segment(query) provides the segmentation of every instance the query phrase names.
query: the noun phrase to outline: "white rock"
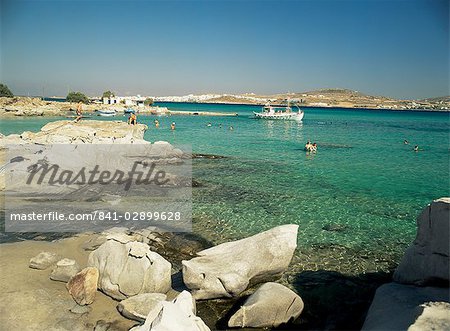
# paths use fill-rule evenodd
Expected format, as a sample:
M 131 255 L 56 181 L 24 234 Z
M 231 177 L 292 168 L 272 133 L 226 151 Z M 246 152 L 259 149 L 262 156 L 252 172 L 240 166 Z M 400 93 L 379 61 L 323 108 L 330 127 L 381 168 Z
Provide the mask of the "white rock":
M 183 261 L 183 280 L 187 287 L 191 290 L 195 299 L 205 299 L 237 296 L 247 288 L 250 282 L 255 283 L 272 280 L 286 270 L 291 260 L 296 247 L 298 225 L 283 225 L 241 240 L 226 243 L 198 252 L 199 256 L 188 261 Z
M 131 329 L 133 331 L 167 331 L 171 330 L 188 331 L 211 331 L 203 321 L 203 320 L 195 315 L 195 301 L 189 292 L 183 291 L 171 302 L 166 301 L 161 303 L 161 306 L 154 308 L 148 315 L 145 322 L 142 326 L 138 326 Z
M 422 305 L 423 311 L 413 324 L 408 329 L 408 331 L 437 330 L 450 330 L 450 304 L 447 302 L 429 302 Z
M 118 305 L 117 308 L 120 313 L 127 318 L 132 319 L 139 321 L 144 321 L 151 310 L 161 303 L 166 300 L 166 295 L 161 293 L 143 293 L 129 298 L 121 301 Z
M 42 270 L 46 269 L 57 262 L 61 257 L 56 253 L 48 252 L 42 252 L 30 259 L 29 266 L 30 268 Z
M 276 327 L 281 324 L 286 323 L 299 317 L 304 308 L 304 304 L 301 298 L 296 293 L 284 286 L 277 283 L 269 282 L 264 284 L 247 299 L 244 304 L 230 319 L 228 323 L 228 327 Z
M 132 242 L 122 243 L 113 239 L 108 240 L 97 249 L 90 253 L 87 265 L 97 267 L 100 273 L 99 282 L 99 288 L 108 295 L 116 299 L 122 300 L 128 297 L 143 293 L 166 293 L 171 287 L 171 264 L 158 254 L 150 250 L 148 245 L 137 242 Z
M 56 267 L 55 267 L 50 275 L 50 279 L 57 281 L 67 282 L 77 273 L 82 270 L 76 261 L 72 259 L 64 258 L 56 263 Z
M 143 139 L 144 134 L 148 127 L 143 124 L 139 124 L 131 126 L 124 122 L 120 121 L 105 121 L 85 120 L 75 123 L 71 121 L 64 120 L 51 122 L 42 127 L 40 131 L 36 133 L 30 132 L 26 132 L 20 136 L 21 141 L 25 143 L 56 144 L 78 144 L 91 143 L 128 144 L 130 143 L 151 144 Z M 17 140 L 16 136 L 7 136 L 1 139 L 10 144 L 13 138 Z
M 428 285 L 434 282 L 449 283 L 449 250 L 450 206 L 450 198 L 442 198 L 432 202 L 432 204 L 427 206 L 418 218 L 417 223 L 418 228 L 416 239 L 406 252 L 400 264 L 394 274 L 394 281 L 407 284 Z

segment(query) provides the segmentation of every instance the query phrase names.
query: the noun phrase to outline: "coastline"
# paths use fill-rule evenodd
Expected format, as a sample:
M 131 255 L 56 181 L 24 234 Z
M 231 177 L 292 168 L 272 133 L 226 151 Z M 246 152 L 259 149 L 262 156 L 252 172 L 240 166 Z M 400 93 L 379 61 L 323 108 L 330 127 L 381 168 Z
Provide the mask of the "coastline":
M 59 252 L 64 257 L 74 259 L 83 267 L 87 264 L 89 254 L 101 244 L 102 233 L 79 233 L 70 237 L 50 242 L 33 240 L 0 244 L 0 251 L 2 272 L 0 276 L 3 284 L 2 290 L 8 293 L 8 298 L 0 303 L 0 311 L 6 318 L 6 328 L 21 328 L 23 320 L 33 320 L 30 329 L 40 330 L 43 324 L 47 329 L 72 329 L 75 324 L 82 330 L 91 330 L 97 326 L 106 325 L 117 330 L 127 330 L 137 323 L 122 316 L 115 307 L 118 303 L 102 292 L 97 290 L 96 298 L 88 310 L 79 316 L 69 311 L 75 305 L 63 284 L 48 279 L 51 269 L 40 271 L 27 268 L 27 261 L 41 251 Z M 355 252 L 346 260 L 347 248 L 336 245 L 318 245 L 312 249 L 322 251 L 324 255 L 308 256 L 308 251 L 304 249 L 296 249 L 287 268 L 277 282 L 299 294 L 305 302 L 305 309 L 299 318 L 284 327 L 289 330 L 327 329 L 337 327 L 347 329 L 359 329 L 363 324 L 375 291 L 381 285 L 390 281 L 392 277 L 392 272 L 396 265 L 385 265 L 390 271 L 375 271 L 353 270 L 353 274 L 334 270 L 335 266 L 347 265 L 344 269 L 356 268 L 357 261 L 367 261 L 375 257 L 380 260 L 379 265 L 385 262 L 380 255 L 371 256 L 366 252 Z M 133 128 L 124 123 L 97 121 L 83 121 L 77 124 L 67 121 L 51 122 L 39 132 L 7 136 L 1 139 L 6 142 L 40 144 L 60 142 L 73 143 L 128 143 L 132 141 L 151 144 L 142 140 L 146 126 L 141 124 Z M 171 263 L 172 289 L 165 294 L 171 299 L 177 296 L 187 286 L 180 277 L 183 266 L 182 261 L 198 258 L 199 252 L 212 247 L 220 247 L 197 234 L 183 235 L 149 231 L 140 233 L 119 228 L 120 236 L 131 236 L 134 241 L 147 244 L 155 252 Z M 212 329 L 228 330 L 227 322 L 229 317 L 242 305 L 243 301 L 258 288 L 259 284 L 251 284 L 242 294 L 230 299 L 218 299 L 197 301 L 198 316 Z M 335 264 L 329 264 L 327 270 L 316 269 L 320 259 L 329 254 L 328 250 L 333 251 Z M 325 231 L 339 231 L 343 228 L 330 226 Z M 15 289 L 8 292 L 6 287 Z M 35 282 L 28 281 L 36 277 Z M 262 248 L 267 243 L 262 241 Z M 257 328 L 251 330 L 263 330 Z
M 420 112 L 431 113 L 429 112 L 445 113 L 450 112 L 450 109 L 443 109 L 445 110 L 437 109 L 401 109 L 379 108 L 357 107 L 348 107 L 329 105 L 331 106 L 329 106 L 300 105 L 299 107 L 302 109 L 328 109 L 351 110 L 356 110 L 379 111 L 404 112 Z M 194 102 L 162 101 L 158 101 L 154 104 L 194 104 L 219 105 L 242 106 L 250 106 L 261 107 L 265 105 L 262 103 L 242 103 L 220 102 Z M 280 107 L 285 106 L 285 104 L 278 104 L 274 103 L 273 106 Z
M 70 117 L 75 115 L 77 104 L 63 101 L 43 101 L 39 98 L 19 97 L 8 98 L 2 97 L 0 100 L 0 118 L 52 116 L 59 116 Z M 430 113 L 449 113 L 450 109 L 417 109 L 413 108 L 409 109 L 391 108 L 354 106 L 324 105 L 298 104 L 301 109 L 325 109 L 348 110 L 357 110 L 374 112 L 377 111 L 387 111 L 400 113 L 403 112 L 413 112 L 417 113 L 421 112 Z M 264 103 L 227 102 L 217 101 L 188 102 L 166 101 L 156 101 L 152 107 L 139 107 L 139 113 L 151 115 L 155 112 L 155 106 L 166 105 L 192 104 L 207 105 L 239 106 L 262 107 Z M 96 110 L 105 109 L 113 109 L 120 113 L 129 107 L 121 105 L 88 104 L 83 106 L 84 113 L 90 116 L 94 116 Z M 207 116 L 231 116 L 236 115 L 224 112 L 218 113 L 203 111 L 187 111 L 164 109 L 161 106 L 161 110 L 164 114 L 169 113 L 194 116 L 198 115 Z M 274 106 L 286 106 L 280 103 L 273 103 Z

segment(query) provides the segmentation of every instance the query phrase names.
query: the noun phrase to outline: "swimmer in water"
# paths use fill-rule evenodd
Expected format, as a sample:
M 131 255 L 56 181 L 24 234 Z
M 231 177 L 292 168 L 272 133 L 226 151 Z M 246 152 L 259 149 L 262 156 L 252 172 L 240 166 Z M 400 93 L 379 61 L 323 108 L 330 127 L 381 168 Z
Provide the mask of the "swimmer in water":
M 311 140 L 308 140 L 304 147 L 305 151 L 311 151 L 312 147 L 312 145 L 310 141 Z
M 175 130 L 175 122 L 172 122 L 171 125 L 171 130 Z
M 207 127 L 211 127 L 212 125 L 213 124 L 209 123 L 208 122 Z
M 405 139 L 404 142 L 405 145 L 408 145 L 409 144 L 408 140 Z
M 159 128 L 160 125 L 158 120 L 156 119 L 155 118 L 154 123 L 156 128 Z
M 233 126 L 230 126 L 229 129 L 231 131 L 235 130 L 234 129 Z
M 419 149 L 418 145 L 416 145 L 413 150 L 416 152 L 420 151 L 419 150 Z

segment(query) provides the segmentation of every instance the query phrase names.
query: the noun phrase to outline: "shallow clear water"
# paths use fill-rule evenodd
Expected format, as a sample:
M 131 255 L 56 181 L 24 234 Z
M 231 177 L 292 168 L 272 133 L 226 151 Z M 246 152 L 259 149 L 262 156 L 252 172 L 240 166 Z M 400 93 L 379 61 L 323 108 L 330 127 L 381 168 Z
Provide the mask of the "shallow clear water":
M 194 207 L 194 227 L 196 232 L 217 243 L 253 234 L 280 224 L 295 223 L 300 226 L 298 240 L 299 248 L 295 263 L 300 268 L 337 270 L 350 273 L 386 270 L 395 264 L 415 235 L 415 219 L 430 200 L 449 195 L 449 134 L 450 130 L 449 113 L 379 111 L 375 110 L 306 109 L 303 123 L 250 119 L 253 110 L 258 111 L 260 107 L 232 105 L 182 104 L 169 103 L 168 107 L 175 110 L 237 112 L 239 117 L 218 117 L 184 116 L 158 117 L 162 127 L 156 129 L 153 124 L 154 116 L 139 116 L 139 121 L 150 126 L 144 137 L 149 141 L 166 140 L 176 145 L 191 144 L 194 152 L 224 155 L 225 159 L 200 159 L 194 161 L 193 176 L 204 185 L 193 189 Z M 6 119 L 0 126 L 0 132 L 6 134 L 38 129 L 45 123 L 56 118 Z M 318 143 L 318 153 L 309 155 L 302 150 L 307 139 Z M 171 131 L 169 127 L 173 120 L 176 124 L 176 131 Z M 413 152 L 414 145 L 419 145 L 421 151 Z M 409 145 L 402 143 L 407 138 Z

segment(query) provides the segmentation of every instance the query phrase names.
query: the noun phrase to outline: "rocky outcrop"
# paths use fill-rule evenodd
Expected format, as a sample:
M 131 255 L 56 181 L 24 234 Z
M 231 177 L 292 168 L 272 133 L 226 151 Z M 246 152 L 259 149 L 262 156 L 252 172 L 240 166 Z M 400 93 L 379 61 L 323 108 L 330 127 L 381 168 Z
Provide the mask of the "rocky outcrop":
M 99 288 L 106 294 L 116 299 L 121 300 L 143 293 L 166 293 L 171 287 L 171 264 L 158 254 L 150 250 L 148 245 L 134 241 L 128 241 L 129 239 L 123 235 L 115 236 L 111 235 L 109 239 L 97 249 L 90 253 L 88 261 L 88 265 L 98 268 L 100 273 L 99 282 Z
M 77 103 L 58 101 L 45 101 L 40 98 L 24 97 L 0 97 L 0 117 L 27 116 L 74 116 L 78 105 Z M 96 116 L 95 110 L 96 111 L 103 108 L 110 110 L 115 110 L 118 114 L 122 114 L 128 107 L 121 103 L 117 104 L 100 105 L 96 103 L 91 103 L 87 104 L 82 104 L 83 116 Z M 167 107 L 159 107 L 145 106 L 143 107 L 139 107 L 139 113 L 142 114 L 148 113 L 157 114 L 169 113 Z
M 74 260 L 65 258 L 57 262 L 55 267 L 50 275 L 50 279 L 57 281 L 68 282 L 74 275 L 78 273 L 81 269 L 77 262 Z
M 449 283 L 449 250 L 450 206 L 450 198 L 442 198 L 434 201 L 425 208 L 417 220 L 418 229 L 416 238 L 403 257 L 401 262 L 394 274 L 394 281 L 407 284 L 426 285 L 436 283 Z
M 296 246 L 298 225 L 283 225 L 241 240 L 226 243 L 198 252 L 198 257 L 183 262 L 183 280 L 187 287 L 192 290 L 193 296 L 197 299 L 206 299 L 224 297 L 233 297 L 238 295 L 242 292 L 252 283 L 256 283 L 268 280 L 272 280 L 286 270 L 292 258 Z
M 400 264 L 393 275 L 394 283 L 386 284 L 378 288 L 371 306 L 369 310 L 363 327 L 365 331 L 388 329 L 417 331 L 418 330 L 450 330 L 450 315 L 449 270 L 449 244 L 450 198 L 442 198 L 434 201 L 426 207 L 417 220 L 418 229 L 416 239 L 406 252 Z M 420 287 L 412 285 L 428 286 L 432 285 L 437 287 Z
M 11 144 L 24 144 L 28 143 L 49 144 L 77 144 L 90 143 L 105 144 L 114 143 L 118 144 L 139 143 L 149 143 L 142 139 L 148 127 L 144 124 L 130 125 L 122 121 L 106 121 L 84 120 L 77 122 L 64 120 L 51 122 L 42 127 L 40 131 L 36 133 L 27 131 L 18 136 L 16 134 L 3 137 L 1 142 L 6 145 Z
M 294 292 L 281 284 L 270 282 L 264 284 L 249 297 L 242 306 L 230 319 L 228 323 L 228 327 L 276 327 L 280 325 L 294 320 L 299 317 L 304 308 L 304 304 L 301 298 Z
M 172 330 L 195 331 L 208 331 L 210 330 L 202 320 L 202 319 L 196 316 L 195 300 L 194 300 L 189 292 L 183 291 L 171 302 L 165 301 L 153 309 L 148 315 L 143 325 L 132 328 L 130 331 L 163 331 Z
M 162 302 L 166 300 L 167 295 L 160 293 L 143 293 L 129 298 L 121 301 L 118 305 L 117 308 L 120 313 L 127 318 L 139 321 L 144 321 L 151 310 L 153 309 Z
M 97 268 L 93 267 L 87 267 L 78 273 L 70 279 L 66 286 L 69 292 L 78 305 L 86 305 L 90 304 L 94 301 L 97 290 L 97 285 L 99 276 L 99 272 Z
M 60 257 L 57 253 L 49 252 L 42 252 L 30 259 L 29 266 L 30 268 L 42 270 L 46 269 L 52 265 L 54 265 L 60 258 Z
M 64 114 L 63 107 L 66 105 L 62 103 L 44 101 L 39 98 L 15 97 L 10 98 L 4 97 L 0 97 L 0 116 L 45 116 L 43 115 L 52 116 L 60 116 Z
M 449 302 L 449 293 L 448 288 L 422 287 L 418 287 L 393 283 L 389 283 L 378 288 L 362 329 L 364 331 L 393 330 L 407 330 L 416 320 L 423 310 L 422 304 L 429 302 Z M 446 311 L 447 323 L 450 323 L 450 310 L 448 306 L 443 306 Z M 444 329 L 425 328 L 421 330 L 446 330 Z

